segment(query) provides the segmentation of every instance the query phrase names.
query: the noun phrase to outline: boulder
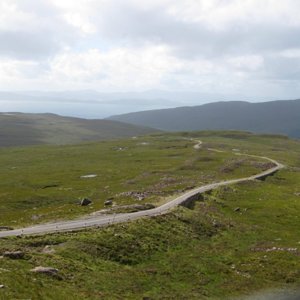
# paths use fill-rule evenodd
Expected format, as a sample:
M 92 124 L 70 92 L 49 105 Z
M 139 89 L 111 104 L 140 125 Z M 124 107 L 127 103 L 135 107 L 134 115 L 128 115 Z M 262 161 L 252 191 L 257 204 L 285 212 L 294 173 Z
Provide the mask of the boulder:
M 5 286 L 1 284 L 0 285 L 0 289 L 3 289 Z
M 58 273 L 58 269 L 57 269 L 50 267 L 45 267 L 39 266 L 32 269 L 31 268 L 31 272 L 38 273 L 40 273 L 53 276 L 53 275 L 57 275 Z
M 106 200 L 104 203 L 106 206 L 114 204 L 113 203 L 113 201 L 109 199 L 110 200 Z
M 87 206 L 91 204 L 93 202 L 91 200 L 87 198 L 83 198 L 80 203 L 81 206 Z
M 6 251 L 5 253 L 4 251 L 3 257 L 6 257 L 12 259 L 22 259 L 24 256 L 24 252 L 20 251 Z

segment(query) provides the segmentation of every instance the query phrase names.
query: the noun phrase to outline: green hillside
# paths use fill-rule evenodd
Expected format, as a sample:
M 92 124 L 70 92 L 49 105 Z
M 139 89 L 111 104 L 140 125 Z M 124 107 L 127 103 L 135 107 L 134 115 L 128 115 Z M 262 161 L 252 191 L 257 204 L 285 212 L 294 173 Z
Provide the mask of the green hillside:
M 300 163 L 299 158 L 300 142 L 283 136 L 257 135 L 245 132 L 188 132 L 168 134 L 163 133 L 122 140 L 60 146 L 41 146 L 18 148 L 0 148 L 0 194 L 1 226 L 20 227 L 24 225 L 42 223 L 56 219 L 70 219 L 97 211 L 105 207 L 104 201 L 110 198 L 121 212 L 123 205 L 150 203 L 156 206 L 171 199 L 192 187 L 231 178 L 238 178 L 257 173 L 269 167 L 265 160 L 242 155 L 243 153 L 270 157 L 286 165 L 285 169 L 265 179 L 223 187 L 203 195 L 188 207 L 178 207 L 166 215 L 142 219 L 123 224 L 74 232 L 0 239 L 0 256 L 6 251 L 22 250 L 25 254 L 23 259 L 0 258 L 0 285 L 5 285 L 0 290 L 0 299 L 214 299 L 243 299 L 242 296 L 269 293 L 279 294 L 278 289 L 291 294 L 300 286 L 299 236 L 300 186 Z M 36 274 L 29 271 L 37 266 L 52 267 L 59 270 L 57 275 Z M 86 207 L 79 206 L 78 201 L 83 197 L 88 197 L 94 202 Z M 200 140 L 204 143 L 200 149 L 194 149 L 195 140 Z M 82 178 L 88 174 L 96 174 L 94 178 Z M 144 195 L 140 200 L 136 195 Z
M 134 125 L 126 124 L 120 122 L 105 120 L 92 120 L 59 116 L 54 114 L 35 114 L 13 113 L 0 113 L 0 146 L 17 146 L 43 144 L 73 144 L 86 141 L 93 141 L 128 137 L 156 132 L 158 130 Z

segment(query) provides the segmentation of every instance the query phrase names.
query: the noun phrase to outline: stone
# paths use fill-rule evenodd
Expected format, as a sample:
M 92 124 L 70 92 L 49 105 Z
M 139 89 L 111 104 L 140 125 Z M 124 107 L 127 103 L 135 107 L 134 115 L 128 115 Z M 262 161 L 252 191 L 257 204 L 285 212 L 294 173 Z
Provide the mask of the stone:
M 97 174 L 90 174 L 86 175 L 80 176 L 80 178 L 93 178 L 97 177 Z
M 0 231 L 4 231 L 13 230 L 13 228 L 8 226 L 0 226 Z
M 31 218 L 31 220 L 35 221 L 39 219 L 40 219 L 41 215 L 32 215 Z
M 58 271 L 59 270 L 51 267 L 45 267 L 39 266 L 32 269 L 31 268 L 31 272 L 38 273 L 40 273 L 53 276 L 53 275 L 57 275 Z
M 109 199 L 110 200 L 106 200 L 104 203 L 106 206 L 114 204 L 113 203 L 113 201 Z
M 239 212 L 241 210 L 240 207 L 238 207 L 234 209 L 235 212 Z
M 3 253 L 3 257 L 4 257 L 12 259 L 22 259 L 24 256 L 24 252 L 20 251 L 7 251 Z
M 47 254 L 51 254 L 55 253 L 55 249 L 51 248 L 53 247 L 49 245 L 46 245 L 42 251 L 42 253 Z
M 0 285 L 0 289 L 3 289 L 5 286 L 1 284 Z
M 91 204 L 93 202 L 91 200 L 87 198 L 83 198 L 80 203 L 81 206 L 87 206 Z

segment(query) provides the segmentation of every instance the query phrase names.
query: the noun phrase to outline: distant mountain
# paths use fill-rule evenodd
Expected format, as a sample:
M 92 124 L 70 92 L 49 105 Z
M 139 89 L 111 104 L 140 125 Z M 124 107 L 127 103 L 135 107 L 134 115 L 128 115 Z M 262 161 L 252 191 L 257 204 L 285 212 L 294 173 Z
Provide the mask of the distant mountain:
M 169 109 L 144 111 L 113 116 L 110 119 L 137 125 L 141 125 L 168 131 L 212 130 L 244 130 L 261 133 L 275 133 L 284 134 L 293 137 L 300 138 L 300 100 L 285 100 L 283 101 L 274 101 L 259 103 L 252 103 L 239 101 L 221 102 L 210 103 L 199 106 L 187 107 L 181 107 Z
M 0 146 L 16 146 L 42 144 L 66 144 L 109 139 L 128 137 L 147 134 L 156 132 L 158 130 L 129 124 L 121 123 L 117 121 L 107 120 L 91 120 L 61 116 L 53 114 L 35 114 L 13 113 L 0 113 Z
M 203 104 L 221 99 L 225 100 L 234 99 L 242 99 L 241 95 L 223 95 L 194 92 L 188 92 L 184 91 L 178 92 L 151 90 L 140 92 L 99 92 L 91 90 L 77 90 L 73 91 L 0 91 L 0 106 L 2 111 L 17 111 L 25 113 L 44 113 L 50 111 L 55 114 L 88 118 L 106 118 L 113 115 L 135 111 L 176 107 L 186 105 Z

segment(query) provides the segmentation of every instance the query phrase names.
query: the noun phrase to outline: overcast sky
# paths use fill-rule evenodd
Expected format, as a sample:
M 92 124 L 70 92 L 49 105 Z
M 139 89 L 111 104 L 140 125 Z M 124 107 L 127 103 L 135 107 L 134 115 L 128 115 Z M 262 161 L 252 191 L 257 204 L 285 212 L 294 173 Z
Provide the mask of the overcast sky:
M 287 98 L 298 98 L 300 94 L 300 0 L 102 0 L 0 0 L 0 90 L 65 90 L 92 89 L 103 92 L 128 91 L 140 91 L 154 89 L 176 91 L 197 91 L 205 93 L 217 93 L 222 95 L 239 94 L 251 97 L 280 99 Z

